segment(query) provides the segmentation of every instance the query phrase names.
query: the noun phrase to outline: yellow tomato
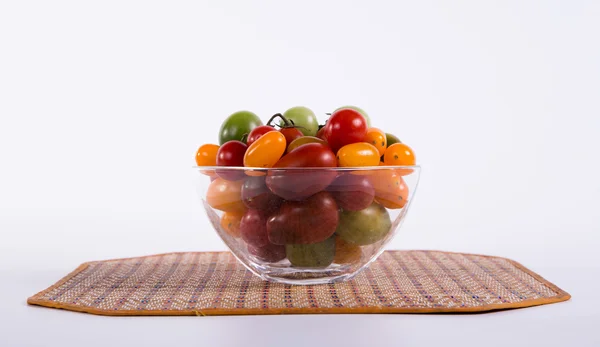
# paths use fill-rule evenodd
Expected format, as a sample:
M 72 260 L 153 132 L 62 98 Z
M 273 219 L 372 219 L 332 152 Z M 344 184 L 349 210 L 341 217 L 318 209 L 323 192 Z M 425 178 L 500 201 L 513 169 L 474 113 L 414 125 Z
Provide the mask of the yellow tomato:
M 198 166 L 216 166 L 216 161 L 217 153 L 219 149 L 219 145 L 209 144 L 205 144 L 200 146 L 196 154 L 196 162 Z
M 384 157 L 384 161 L 385 165 L 390 166 L 411 166 L 416 164 L 416 158 L 414 153 L 412 149 L 407 145 L 403 143 L 395 143 L 388 147 L 385 152 Z
M 338 165 L 341 167 L 354 167 L 379 166 L 380 158 L 378 150 L 375 146 L 365 142 L 360 142 L 343 146 L 337 153 Z
M 244 166 L 249 167 L 256 167 L 269 168 L 275 165 L 285 152 L 287 145 L 285 137 L 280 131 L 269 131 L 263 135 L 257 140 L 253 142 L 246 152 L 244 158 Z
M 373 127 L 368 129 L 366 137 L 364 141 L 373 145 L 378 149 L 380 156 L 383 156 L 385 152 L 387 146 L 387 142 L 386 135 L 382 130 Z
M 352 263 L 356 262 L 360 260 L 362 254 L 360 246 L 349 243 L 345 241 L 339 237 L 336 237 L 335 240 L 336 247 L 335 252 L 334 262 L 338 264 L 345 264 Z
M 220 224 L 224 231 L 236 238 L 240 238 L 240 223 L 244 213 L 234 212 L 225 212 L 221 218 Z
M 408 200 L 408 188 L 405 182 L 397 170 L 391 169 L 382 169 L 377 171 L 369 177 L 375 190 L 375 200 L 385 207 L 391 209 L 396 209 L 403 208 L 406 204 Z

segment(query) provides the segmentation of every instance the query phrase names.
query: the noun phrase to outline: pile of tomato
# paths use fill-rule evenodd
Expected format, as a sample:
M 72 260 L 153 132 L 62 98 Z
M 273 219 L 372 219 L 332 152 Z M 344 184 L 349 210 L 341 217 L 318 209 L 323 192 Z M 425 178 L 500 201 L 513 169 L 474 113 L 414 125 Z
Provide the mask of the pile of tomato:
M 361 256 L 361 247 L 379 242 L 385 238 L 393 227 L 387 209 L 401 209 L 407 204 L 408 189 L 403 177 L 412 173 L 412 169 L 404 167 L 415 165 L 415 156 L 413 150 L 393 135 L 371 126 L 369 116 L 359 107 L 345 106 L 334 111 L 324 125 L 319 125 L 316 115 L 307 107 L 294 107 L 281 114 L 275 114 L 264 126 L 258 116 L 248 111 L 235 112 L 224 121 L 219 132 L 219 145 L 205 144 L 198 149 L 196 156 L 197 166 L 216 167 L 202 172 L 210 176 L 212 181 L 207 191 L 206 202 L 213 208 L 224 212 L 221 217 L 221 227 L 225 232 L 244 241 L 250 254 L 263 262 L 278 262 L 287 258 L 293 267 L 325 268 L 334 262 L 340 264 L 356 262 Z M 378 166 L 402 166 L 404 168 L 374 169 Z M 336 170 L 340 167 L 357 169 Z

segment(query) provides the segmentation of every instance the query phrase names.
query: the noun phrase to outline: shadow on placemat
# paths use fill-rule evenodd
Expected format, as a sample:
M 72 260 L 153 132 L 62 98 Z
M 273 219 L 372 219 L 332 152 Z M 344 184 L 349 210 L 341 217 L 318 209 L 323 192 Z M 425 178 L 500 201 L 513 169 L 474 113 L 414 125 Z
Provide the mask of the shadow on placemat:
M 52 286 L 28 299 L 28 304 L 95 314 L 115 316 L 174 315 L 218 315 L 352 313 L 476 313 L 549 304 L 568 300 L 570 295 L 513 260 L 497 257 L 436 251 L 387 251 L 351 281 L 320 285 L 296 286 L 264 281 L 251 273 L 228 252 L 203 252 L 173 253 L 143 257 L 87 262 Z

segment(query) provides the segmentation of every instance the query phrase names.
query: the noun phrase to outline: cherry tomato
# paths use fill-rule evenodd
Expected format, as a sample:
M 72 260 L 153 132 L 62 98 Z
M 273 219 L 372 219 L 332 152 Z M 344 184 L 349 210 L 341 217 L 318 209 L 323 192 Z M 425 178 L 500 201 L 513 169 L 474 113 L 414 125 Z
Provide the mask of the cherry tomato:
M 286 248 L 282 245 L 278 245 L 270 244 L 264 247 L 256 247 L 250 244 L 249 243 L 248 247 L 248 252 L 257 258 L 262 261 L 267 262 L 273 263 L 278 262 L 286 258 Z
M 319 143 L 327 146 L 327 142 L 317 137 L 309 136 L 304 136 L 294 140 L 288 145 L 287 152 L 288 153 L 300 146 L 309 143 Z
M 229 116 L 222 124 L 219 133 L 219 143 L 222 145 L 227 142 L 233 140 L 241 140 L 244 134 L 248 134 L 256 127 L 262 125 L 260 118 L 255 114 L 249 111 L 239 111 Z
M 382 240 L 389 234 L 392 229 L 392 223 L 388 211 L 380 204 L 374 203 L 366 209 L 358 211 L 341 211 L 339 218 L 339 225 L 336 231 L 336 235 L 340 238 L 349 243 L 360 246 L 373 244 Z
M 375 200 L 385 207 L 391 209 L 396 209 L 403 208 L 406 204 L 408 200 L 408 188 L 405 182 L 397 170 L 391 169 L 382 169 L 378 170 L 373 170 L 374 172 L 369 178 L 375 190 Z
M 351 109 L 342 109 L 333 113 L 326 125 L 324 135 L 328 143 L 334 152 L 336 152 L 345 145 L 364 141 L 367 133 L 367 124 L 366 120 L 358 111 Z
M 293 107 L 284 112 L 283 115 L 285 118 L 293 122 L 294 125 L 299 127 L 299 128 L 303 134 L 309 136 L 313 136 L 317 133 L 318 127 L 318 123 L 317 118 L 312 110 L 301 106 L 296 106 L 298 107 Z M 280 122 L 280 126 L 284 126 L 284 121 Z
M 352 244 L 345 241 L 339 237 L 335 237 L 335 244 L 336 248 L 335 253 L 334 262 L 338 264 L 345 264 L 354 263 L 360 260 L 362 254 L 361 247 L 357 245 Z
M 196 162 L 198 166 L 216 166 L 217 153 L 219 149 L 219 145 L 209 144 L 205 144 L 200 146 L 196 154 Z
M 366 137 L 364 141 L 373 145 L 378 149 L 380 157 L 384 155 L 387 145 L 387 141 L 386 134 L 378 128 L 369 128 L 367 131 Z
M 248 177 L 242 186 L 241 193 L 242 199 L 245 205 L 249 208 L 266 211 L 268 212 L 276 210 L 281 204 L 282 200 L 271 192 L 266 185 L 265 181 L 266 177 L 262 176 L 258 177 Z
M 220 224 L 223 230 L 233 237 L 238 238 L 240 237 L 240 222 L 244 214 L 237 212 L 225 212 L 221 218 Z
M 274 244 L 312 244 L 324 241 L 334 234 L 338 224 L 338 207 L 333 197 L 327 192 L 321 192 L 312 196 L 305 201 L 286 201 L 277 212 L 270 217 L 267 223 L 267 233 L 270 242 Z
M 217 166 L 244 167 L 243 159 L 248 147 L 243 142 L 235 140 L 227 142 L 220 147 L 217 154 L 216 162 Z M 233 170 L 217 170 L 217 174 L 224 179 L 233 181 L 241 179 L 245 176 L 243 171 Z
M 339 110 L 342 109 L 346 109 L 348 108 L 357 111 L 366 119 L 367 125 L 369 128 L 371 125 L 371 123 L 369 115 L 362 109 L 356 106 L 344 106 L 337 108 L 334 112 Z
M 410 166 L 415 165 L 416 159 L 413 151 L 410 147 L 405 144 L 401 143 L 395 143 L 387 148 L 384 155 L 384 161 L 385 165 L 390 166 Z
M 304 136 L 301 130 L 297 128 L 291 127 L 286 127 L 288 128 L 284 128 L 280 129 L 280 132 L 284 135 L 286 139 L 286 143 L 289 145 L 290 143 L 296 139 Z
M 249 146 L 257 140 L 263 135 L 268 132 L 276 130 L 274 128 L 274 127 L 267 125 L 262 125 L 253 129 L 249 134 L 247 138 L 246 144 Z
M 373 201 L 375 192 L 372 184 L 369 178 L 365 176 L 359 176 L 347 173 L 339 176 L 327 187 L 327 191 L 331 192 L 339 207 L 345 210 L 354 211 L 361 210 L 370 206 Z
M 374 166 L 378 166 L 380 161 L 380 156 L 377 148 L 369 143 L 364 142 L 355 143 L 346 145 L 339 150 L 337 154 L 337 158 L 339 166 L 344 167 L 355 167 Z
M 316 137 L 325 141 L 327 141 L 325 134 L 326 126 L 323 126 L 322 128 L 318 130 Z
M 285 137 L 281 132 L 275 131 L 270 131 L 262 136 L 249 147 L 243 159 L 244 166 L 249 167 L 264 167 L 269 168 L 276 164 L 285 152 L 287 145 Z
M 209 205 L 215 209 L 227 212 L 244 212 L 246 208 L 241 199 L 241 187 L 244 181 L 230 181 L 220 178 L 216 178 L 209 186 L 206 197 L 206 200 Z
M 249 208 L 242 218 L 240 224 L 240 233 L 243 240 L 248 244 L 259 248 L 268 246 L 270 243 L 268 238 L 266 225 L 267 219 L 266 215 L 263 212 Z
M 275 194 L 287 200 L 301 200 L 306 198 L 325 189 L 335 178 L 338 174 L 333 170 L 313 169 L 275 170 L 269 172 L 266 181 L 268 188 Z M 318 143 L 307 143 L 296 148 L 278 161 L 273 168 L 280 168 L 293 167 L 298 168 L 305 167 L 318 168 L 327 167 L 336 167 L 337 161 L 333 153 L 328 146 Z

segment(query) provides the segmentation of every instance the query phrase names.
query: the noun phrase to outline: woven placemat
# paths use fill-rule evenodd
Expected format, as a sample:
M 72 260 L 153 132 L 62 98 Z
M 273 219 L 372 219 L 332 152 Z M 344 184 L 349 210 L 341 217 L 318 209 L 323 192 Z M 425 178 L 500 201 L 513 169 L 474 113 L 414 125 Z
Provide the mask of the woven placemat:
M 333 284 L 298 286 L 266 282 L 253 275 L 228 252 L 177 253 L 85 263 L 54 285 L 28 299 L 29 304 L 104 315 L 212 315 L 310 313 L 415 313 L 476 312 L 541 305 L 568 300 L 570 295 L 521 265 L 509 259 L 488 256 L 432 251 L 388 251 L 351 281 Z

